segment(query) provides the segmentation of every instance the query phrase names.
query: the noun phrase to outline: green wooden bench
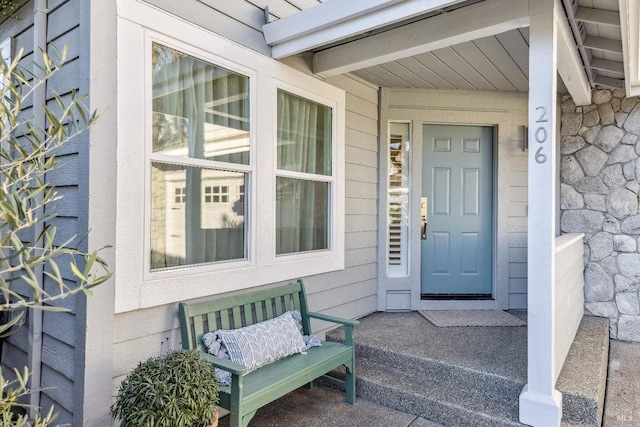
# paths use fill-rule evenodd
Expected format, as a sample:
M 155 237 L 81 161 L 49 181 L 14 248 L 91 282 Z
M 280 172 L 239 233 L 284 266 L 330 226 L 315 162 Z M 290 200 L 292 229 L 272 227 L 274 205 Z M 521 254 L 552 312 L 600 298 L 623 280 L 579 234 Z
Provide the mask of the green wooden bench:
M 303 283 L 300 279 L 294 283 L 274 288 L 197 303 L 179 303 L 179 312 L 183 349 L 199 348 L 202 357 L 217 367 L 232 373 L 231 386 L 220 386 L 220 406 L 230 411 L 230 427 L 246 427 L 259 408 L 302 386 L 310 387 L 313 380 L 319 378 L 346 389 L 346 403 L 355 404 L 355 353 L 353 329 L 360 322 L 309 312 Z M 322 342 L 322 346 L 309 348 L 305 354 L 296 354 L 259 368 L 246 375 L 244 366 L 210 355 L 200 340 L 205 333 L 219 329 L 234 329 L 274 318 L 290 310 L 298 310 L 301 314 L 304 335 L 310 334 L 310 319 L 314 318 L 344 325 L 346 343 Z M 346 368 L 345 381 L 326 374 L 343 364 Z

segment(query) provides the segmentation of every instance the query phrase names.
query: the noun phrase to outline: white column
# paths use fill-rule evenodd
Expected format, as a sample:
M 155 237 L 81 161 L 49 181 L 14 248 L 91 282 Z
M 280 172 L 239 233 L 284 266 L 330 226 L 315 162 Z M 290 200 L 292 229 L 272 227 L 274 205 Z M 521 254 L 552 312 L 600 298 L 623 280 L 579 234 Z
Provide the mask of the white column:
M 534 426 L 559 426 L 562 413 L 562 395 L 555 389 L 554 362 L 554 329 L 553 306 L 555 228 L 556 178 L 556 104 L 557 78 L 557 24 L 554 17 L 555 0 L 530 0 L 529 95 L 528 223 L 528 382 L 520 396 L 520 422 Z

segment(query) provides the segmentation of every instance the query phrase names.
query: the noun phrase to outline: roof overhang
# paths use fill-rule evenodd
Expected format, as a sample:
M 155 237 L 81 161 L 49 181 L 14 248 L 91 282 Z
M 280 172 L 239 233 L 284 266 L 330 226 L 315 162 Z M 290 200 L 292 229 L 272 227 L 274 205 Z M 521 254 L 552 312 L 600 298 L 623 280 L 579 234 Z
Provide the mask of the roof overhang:
M 311 8 L 303 10 L 293 15 L 274 21 L 263 26 L 265 40 L 272 48 L 272 57 L 277 59 L 289 56 L 352 37 L 372 30 L 436 11 L 466 1 L 464 0 L 350 0 L 348 1 L 329 1 Z
M 452 11 L 404 25 L 371 36 L 319 51 L 314 55 L 314 72 L 327 77 L 410 56 L 505 32 L 517 28 L 529 26 L 528 0 L 488 0 L 466 6 Z
M 624 63 L 625 87 L 627 96 L 636 96 L 640 95 L 640 66 L 639 62 L 640 50 L 640 0 L 619 0 L 619 5 L 620 21 L 622 32 L 622 39 Z
M 314 73 L 324 76 L 341 74 L 405 57 L 528 26 L 530 0 L 351 0 L 347 2 L 330 0 L 321 4 L 262 26 L 266 41 L 272 48 L 272 57 L 280 58 L 307 51 L 314 51 Z M 591 84 L 572 31 L 560 0 L 556 0 L 556 20 L 558 24 L 558 72 L 578 106 L 590 103 Z M 626 48 L 625 61 L 628 94 L 640 91 L 638 63 L 638 12 L 640 0 L 619 0 Z

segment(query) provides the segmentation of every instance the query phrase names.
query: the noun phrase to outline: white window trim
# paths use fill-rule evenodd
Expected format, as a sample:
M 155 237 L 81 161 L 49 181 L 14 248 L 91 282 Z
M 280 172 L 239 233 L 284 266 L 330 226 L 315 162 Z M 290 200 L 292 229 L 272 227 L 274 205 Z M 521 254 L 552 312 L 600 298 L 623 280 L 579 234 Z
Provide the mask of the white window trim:
M 339 192 L 335 189 L 339 184 L 337 177 L 339 163 L 344 164 L 344 155 L 341 162 L 339 161 L 337 143 L 339 136 L 336 127 L 339 105 L 336 101 L 279 80 L 274 79 L 274 94 L 281 90 L 332 108 L 332 132 L 331 175 L 324 176 L 316 181 L 330 183 L 329 208 L 330 212 L 329 223 L 328 249 L 295 253 L 276 255 L 275 263 L 302 261 L 315 256 L 320 252 L 330 252 L 335 250 L 337 242 L 334 230 L 340 218 L 344 219 L 344 210 L 338 218 L 336 208 L 344 205 L 344 196 L 340 204 L 337 198 Z M 277 156 L 274 156 L 273 162 L 274 173 L 272 178 L 274 189 L 277 177 L 282 177 L 307 180 L 314 180 L 312 174 L 277 169 Z M 273 144 L 274 154 L 277 149 L 277 129 L 274 125 Z M 272 109 L 277 112 L 277 99 Z M 273 248 L 275 254 L 276 245 L 274 241 Z M 274 231 L 276 225 L 274 212 Z M 344 176 L 343 170 L 340 176 Z M 344 230 L 340 233 L 344 236 Z
M 119 0 L 118 17 L 118 71 L 117 216 L 115 280 L 116 284 L 115 311 L 122 312 L 156 306 L 337 270 L 344 269 L 345 96 L 344 91 L 153 7 L 134 0 Z M 150 169 L 148 124 L 151 99 L 144 84 L 151 84 L 147 77 L 151 69 L 149 52 L 151 40 L 173 47 L 214 64 L 248 76 L 250 80 L 251 165 L 246 167 L 249 177 L 245 190 L 245 200 L 249 207 L 249 235 L 246 239 L 248 259 L 150 272 L 148 255 L 149 209 L 148 190 Z M 278 87 L 329 106 L 333 113 L 333 179 L 331 199 L 330 250 L 275 256 L 276 107 Z
M 151 52 L 151 44 L 155 42 L 180 51 L 194 57 L 245 76 L 249 77 L 250 105 L 250 125 L 256 122 L 256 83 L 257 73 L 253 70 L 203 50 L 149 29 L 144 29 L 144 53 L 145 63 L 144 67 L 145 79 L 143 85 L 145 89 L 144 102 L 144 123 L 145 173 L 144 180 L 145 190 L 144 197 L 145 207 L 144 224 L 145 236 L 143 240 L 143 261 L 144 265 L 143 278 L 146 282 L 162 278 L 185 276 L 186 271 L 193 273 L 226 270 L 234 268 L 241 268 L 251 265 L 251 250 L 256 242 L 252 241 L 254 221 L 249 214 L 250 222 L 247 230 L 248 234 L 245 239 L 247 259 L 233 260 L 215 263 L 199 264 L 165 268 L 151 271 L 150 262 L 150 223 L 147 219 L 151 217 L 151 200 L 149 196 L 151 187 L 151 160 L 169 163 L 190 166 L 202 167 L 203 169 L 228 170 L 233 172 L 246 173 L 252 188 L 255 184 L 255 152 L 256 140 L 255 131 L 251 128 L 250 135 L 250 165 L 236 164 L 191 158 L 184 158 L 152 152 L 151 139 L 152 115 L 147 113 L 152 111 Z M 248 207 L 255 206 L 250 201 Z

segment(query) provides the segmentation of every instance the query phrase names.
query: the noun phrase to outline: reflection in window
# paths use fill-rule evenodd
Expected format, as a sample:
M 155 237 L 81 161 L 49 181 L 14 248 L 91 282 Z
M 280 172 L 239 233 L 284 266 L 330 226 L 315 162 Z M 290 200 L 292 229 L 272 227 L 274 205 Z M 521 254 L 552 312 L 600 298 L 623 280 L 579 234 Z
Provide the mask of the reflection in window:
M 153 70 L 153 115 L 152 120 L 153 138 L 152 149 L 154 153 L 242 164 L 249 164 L 249 78 L 190 56 L 176 50 L 154 43 L 152 52 Z
M 205 203 L 229 203 L 229 185 L 223 186 L 205 186 L 204 189 L 205 199 Z M 243 198 L 243 194 L 238 193 L 238 196 Z
M 153 42 L 152 53 L 152 83 L 153 91 L 151 177 L 151 214 L 150 237 L 152 270 L 187 265 L 233 260 L 246 259 L 246 228 L 244 198 L 244 187 L 249 175 L 248 166 L 250 161 L 249 78 Z
M 151 207 L 152 212 L 151 225 L 151 269 L 244 258 L 244 225 L 245 219 L 244 204 L 239 193 L 226 193 L 227 203 L 207 202 L 207 197 L 215 197 L 211 194 L 207 194 L 207 189 L 237 188 L 245 182 L 246 174 L 242 173 L 221 171 L 152 162 Z M 186 189 L 186 201 L 205 199 L 203 203 L 171 203 L 178 189 Z M 205 189 L 204 195 L 198 194 L 200 187 Z M 188 182 L 195 184 L 176 188 Z
M 174 191 L 175 195 L 175 199 L 174 200 L 176 204 L 185 203 L 186 195 L 186 188 L 184 187 L 176 187 Z

